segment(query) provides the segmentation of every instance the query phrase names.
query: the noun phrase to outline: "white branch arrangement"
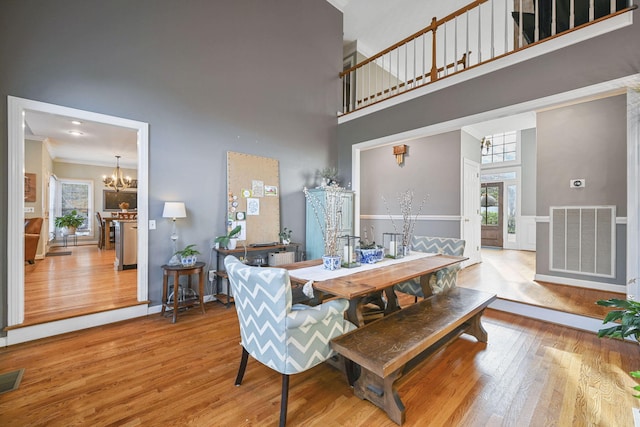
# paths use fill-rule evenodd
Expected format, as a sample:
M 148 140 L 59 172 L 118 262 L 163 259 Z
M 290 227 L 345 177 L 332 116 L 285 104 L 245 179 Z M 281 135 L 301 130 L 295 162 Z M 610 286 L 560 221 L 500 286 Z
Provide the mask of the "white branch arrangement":
M 324 255 L 335 256 L 339 255 L 338 246 L 338 241 L 340 231 L 342 228 L 342 216 L 343 194 L 346 189 L 335 183 L 323 187 L 324 191 L 316 194 L 311 193 L 305 186 L 303 191 L 312 208 L 314 215 L 322 233 L 324 245 Z
M 409 189 L 399 193 L 397 197 L 402 217 L 402 230 L 399 231 L 391 213 L 388 203 L 384 196 L 381 196 L 388 214 L 392 222 L 395 233 L 402 234 L 402 244 L 405 248 L 409 246 L 417 218 L 425 204 L 428 196 L 424 196 L 419 206 L 416 214 L 412 216 L 412 210 L 414 194 L 414 191 Z

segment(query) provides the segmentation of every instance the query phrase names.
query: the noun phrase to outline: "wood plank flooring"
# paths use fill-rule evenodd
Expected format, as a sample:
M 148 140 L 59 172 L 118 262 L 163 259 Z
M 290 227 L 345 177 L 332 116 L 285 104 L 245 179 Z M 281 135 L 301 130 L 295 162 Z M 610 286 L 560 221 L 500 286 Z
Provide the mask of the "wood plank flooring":
M 534 281 L 535 269 L 535 252 L 497 249 L 481 248 L 483 262 L 463 269 L 459 274 L 457 284 L 464 287 L 495 293 L 502 299 L 548 308 L 564 312 L 602 319 L 608 311 L 607 307 L 598 306 L 595 302 L 600 299 L 619 298 L 626 299 L 624 285 L 621 293 L 610 292 Z
M 158 314 L 12 346 L 0 349 L 0 373 L 26 368 L 19 390 L 0 395 L 0 426 L 161 426 L 270 426 L 277 425 L 281 382 L 279 374 L 250 358 L 242 386 L 233 386 L 241 354 L 238 324 L 234 309 L 212 301 L 206 304 L 206 315 L 193 309 L 181 314 L 176 324 Z M 632 397 L 635 380 L 626 373 L 640 367 L 640 355 L 637 344 L 598 338 L 592 334 L 487 309 L 483 323 L 488 332 L 489 343 L 482 344 L 465 335 L 436 353 L 400 381 L 398 391 L 407 408 L 405 426 L 633 426 L 631 408 L 640 408 L 640 400 Z M 326 363 L 291 377 L 288 418 L 289 426 L 395 426 L 379 408 L 355 397 L 342 374 Z
M 25 263 L 25 321 L 23 326 L 48 322 L 86 314 L 95 313 L 139 304 L 137 300 L 137 273 L 136 269 L 119 271 L 114 268 L 115 250 L 101 250 L 94 245 L 54 248 L 52 252 L 61 252 L 70 251 L 72 255 L 60 256 L 48 256 L 32 265 Z
M 94 245 L 55 249 L 59 251 L 69 250 L 73 254 L 68 256 L 47 257 L 43 260 L 39 260 L 33 265 L 25 264 L 25 326 L 135 305 L 137 304 L 137 283 L 136 270 L 116 271 L 113 267 L 115 250 L 100 250 Z M 586 289 L 533 281 L 535 270 L 535 252 L 482 248 L 483 262 L 462 270 L 457 285 L 496 293 L 499 298 L 602 319 L 607 309 L 594 303 L 599 299 L 624 298 L 624 294 Z

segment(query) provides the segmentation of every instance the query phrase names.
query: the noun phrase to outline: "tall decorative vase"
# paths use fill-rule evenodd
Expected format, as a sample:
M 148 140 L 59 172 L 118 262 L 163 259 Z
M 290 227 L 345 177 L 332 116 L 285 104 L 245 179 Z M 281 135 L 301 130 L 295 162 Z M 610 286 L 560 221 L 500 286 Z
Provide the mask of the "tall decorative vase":
M 334 256 L 327 255 L 323 255 L 322 257 L 323 263 L 323 267 L 328 270 L 332 270 L 331 271 L 339 269 L 341 265 L 341 256 L 338 255 Z

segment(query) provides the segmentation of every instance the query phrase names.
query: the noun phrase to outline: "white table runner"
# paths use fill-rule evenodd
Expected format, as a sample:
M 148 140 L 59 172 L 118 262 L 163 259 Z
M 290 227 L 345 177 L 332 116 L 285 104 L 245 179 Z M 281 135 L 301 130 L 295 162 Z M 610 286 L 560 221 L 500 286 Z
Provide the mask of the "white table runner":
M 356 273 L 370 270 L 419 259 L 437 255 L 438 254 L 414 252 L 409 255 L 398 259 L 387 258 L 374 264 L 362 264 L 361 266 L 352 268 L 341 268 L 333 271 L 325 269 L 322 265 L 320 265 L 292 270 L 289 271 L 290 276 L 299 280 L 310 281 L 322 281 L 342 277 Z

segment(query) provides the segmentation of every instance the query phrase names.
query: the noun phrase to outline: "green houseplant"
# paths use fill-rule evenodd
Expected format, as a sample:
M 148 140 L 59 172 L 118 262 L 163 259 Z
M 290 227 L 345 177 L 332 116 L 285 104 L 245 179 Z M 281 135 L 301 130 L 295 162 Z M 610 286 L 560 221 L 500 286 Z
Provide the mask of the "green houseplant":
M 197 256 L 201 253 L 195 249 L 196 244 L 189 244 L 183 250 L 177 251 L 174 255 L 180 256 L 181 264 L 186 267 L 194 266 L 197 261 Z
M 55 226 L 62 229 L 64 234 L 75 234 L 77 228 L 84 223 L 85 219 L 83 216 L 78 214 L 77 210 L 72 210 L 71 212 L 65 215 L 55 218 Z
M 283 244 L 287 245 L 291 242 L 292 230 L 291 230 L 286 227 L 284 227 L 284 228 L 279 234 L 280 239 Z
M 235 237 L 239 234 L 241 230 L 241 226 L 239 225 L 234 228 L 227 234 L 222 236 L 219 236 L 215 238 L 214 242 L 219 244 L 220 247 L 232 250 L 236 248 L 236 241 Z
M 614 322 L 619 322 L 614 326 L 603 328 L 598 331 L 598 337 L 605 337 L 621 339 L 628 337 L 633 337 L 640 343 L 640 302 L 630 300 L 610 299 L 608 300 L 597 300 L 597 304 L 603 306 L 617 308 L 622 310 L 611 310 L 604 318 L 603 323 Z M 634 371 L 629 374 L 635 378 L 640 378 L 640 371 Z M 635 391 L 640 392 L 640 385 L 636 385 L 634 388 Z M 640 399 L 640 393 L 634 396 Z

